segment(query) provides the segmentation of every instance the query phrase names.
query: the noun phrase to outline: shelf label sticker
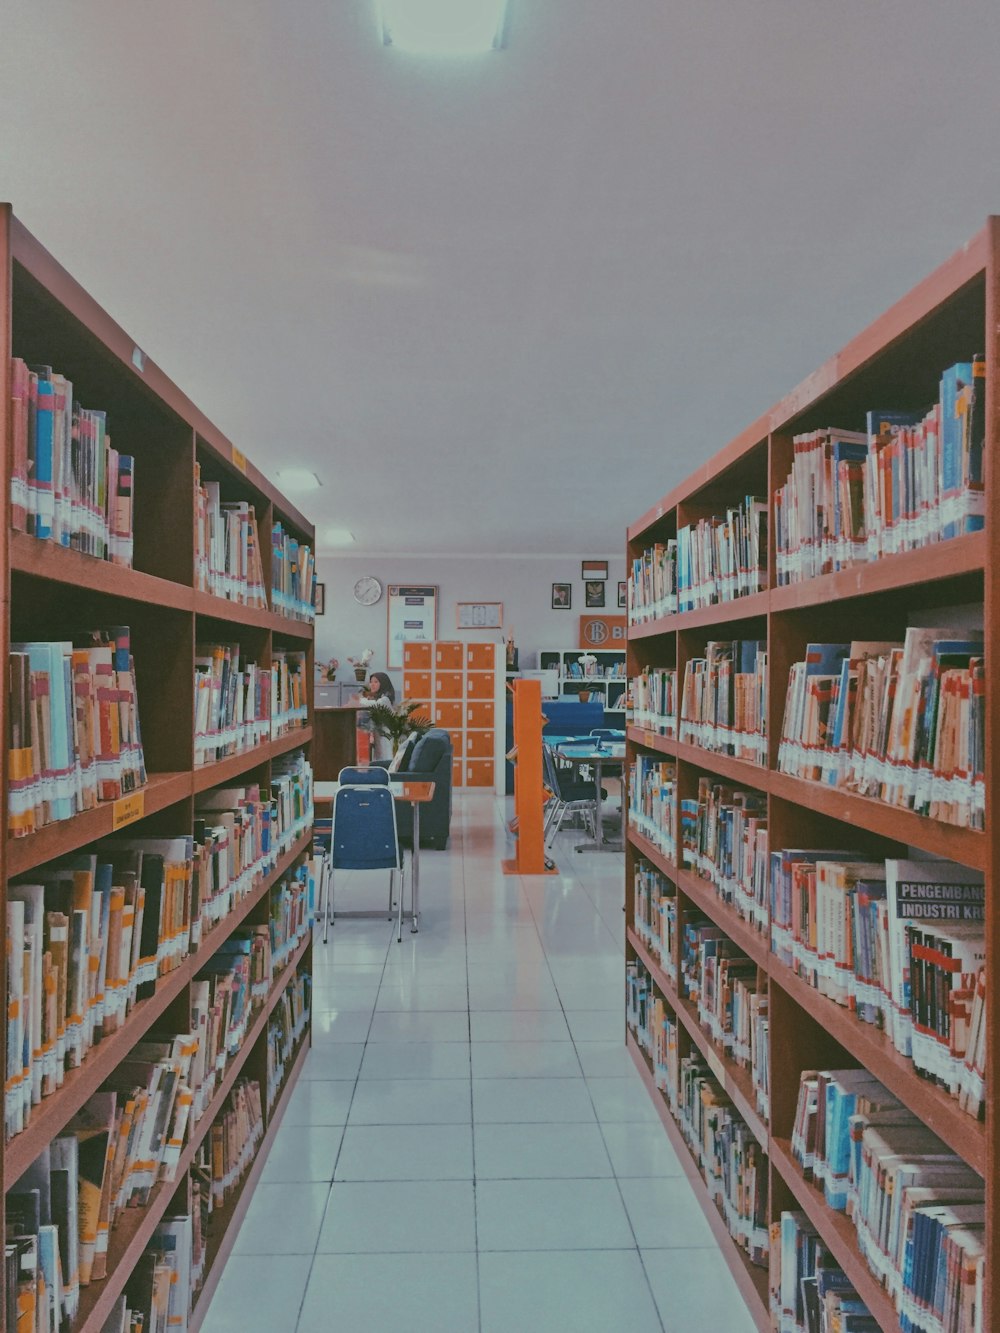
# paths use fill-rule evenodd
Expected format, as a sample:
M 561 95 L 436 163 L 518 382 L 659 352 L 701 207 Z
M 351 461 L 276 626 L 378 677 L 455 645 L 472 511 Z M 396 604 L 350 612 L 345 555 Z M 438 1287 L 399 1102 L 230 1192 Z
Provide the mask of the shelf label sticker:
M 235 445 L 231 447 L 232 461 L 237 468 L 245 475 L 247 471 L 247 458 Z
M 132 351 L 131 358 L 131 362 L 134 368 L 140 373 L 144 372 L 146 361 L 146 355 L 139 347 L 134 345 Z
M 132 793 L 114 802 L 113 809 L 113 832 L 142 818 L 144 813 L 144 792 L 140 790 Z

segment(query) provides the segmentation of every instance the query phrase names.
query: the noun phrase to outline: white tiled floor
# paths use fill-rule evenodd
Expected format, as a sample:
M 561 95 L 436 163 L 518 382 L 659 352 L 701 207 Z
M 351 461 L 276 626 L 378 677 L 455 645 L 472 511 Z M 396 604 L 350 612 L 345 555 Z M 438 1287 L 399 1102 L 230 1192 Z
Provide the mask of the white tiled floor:
M 203 1328 L 205 1333 L 316 1333 L 339 1329 L 384 1333 L 680 1333 L 708 1328 L 751 1333 L 751 1322 L 623 1044 L 622 857 L 573 853 L 573 834 L 560 837 L 559 877 L 504 878 L 499 863 L 511 851 L 504 830 L 505 803 L 470 795 L 457 797 L 448 853 L 422 853 L 422 931 L 397 945 L 387 922 L 338 922 L 328 946 L 315 945 L 314 1044 Z M 365 904 L 381 902 L 383 883 L 370 878 L 356 889 Z

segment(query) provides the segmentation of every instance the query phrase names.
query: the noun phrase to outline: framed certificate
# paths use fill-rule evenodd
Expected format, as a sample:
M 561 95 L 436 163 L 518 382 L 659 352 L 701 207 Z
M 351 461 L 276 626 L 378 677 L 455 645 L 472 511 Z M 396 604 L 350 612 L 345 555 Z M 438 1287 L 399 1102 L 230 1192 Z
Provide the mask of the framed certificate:
M 460 630 L 501 630 L 503 625 L 503 604 L 499 602 L 458 602 L 456 606 L 456 627 Z
M 387 604 L 387 670 L 402 670 L 404 642 L 433 641 L 437 633 L 437 608 L 438 586 L 412 586 L 390 585 L 388 589 Z

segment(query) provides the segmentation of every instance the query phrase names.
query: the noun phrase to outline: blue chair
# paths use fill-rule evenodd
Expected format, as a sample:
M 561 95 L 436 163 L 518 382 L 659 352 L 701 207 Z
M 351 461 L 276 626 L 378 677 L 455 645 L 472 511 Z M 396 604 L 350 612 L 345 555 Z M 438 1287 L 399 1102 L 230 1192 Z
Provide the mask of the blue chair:
M 367 767 L 348 766 L 340 770 L 337 781 L 342 785 L 389 785 L 389 774 L 385 768 L 375 766 Z
M 334 799 L 330 856 L 329 895 L 327 908 L 324 912 L 324 943 L 328 935 L 328 925 L 335 922 L 335 871 L 340 870 L 389 870 L 389 917 L 391 921 L 396 873 L 400 875 L 397 922 L 397 940 L 401 942 L 403 906 L 403 858 L 397 830 L 394 797 L 387 785 L 369 782 L 360 785 L 340 787 Z M 382 915 L 377 912 L 341 912 L 342 916 L 370 917 Z

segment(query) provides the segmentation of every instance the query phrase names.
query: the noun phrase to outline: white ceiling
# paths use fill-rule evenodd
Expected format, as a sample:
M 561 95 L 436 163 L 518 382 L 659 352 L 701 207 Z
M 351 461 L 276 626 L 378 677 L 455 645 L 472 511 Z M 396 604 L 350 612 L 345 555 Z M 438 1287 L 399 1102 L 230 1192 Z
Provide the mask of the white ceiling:
M 324 489 L 298 503 L 315 520 L 352 529 L 357 552 L 620 551 L 627 524 L 1000 210 L 1000 7 L 995 0 L 510 0 L 507 49 L 458 63 L 417 59 L 379 45 L 372 0 L 8 0 L 0 6 L 0 191 L 27 225 L 233 440 L 269 473 L 283 461 L 315 467 Z

